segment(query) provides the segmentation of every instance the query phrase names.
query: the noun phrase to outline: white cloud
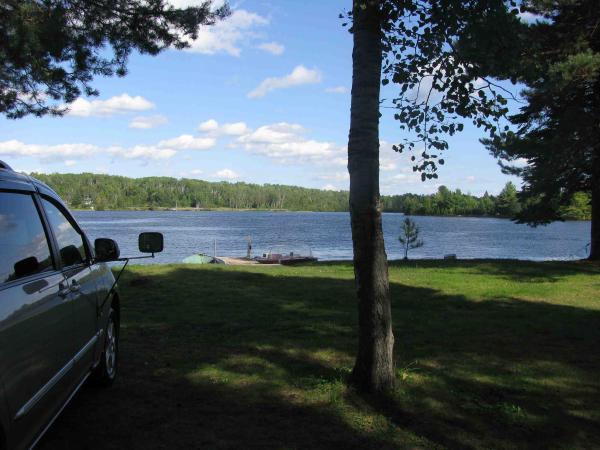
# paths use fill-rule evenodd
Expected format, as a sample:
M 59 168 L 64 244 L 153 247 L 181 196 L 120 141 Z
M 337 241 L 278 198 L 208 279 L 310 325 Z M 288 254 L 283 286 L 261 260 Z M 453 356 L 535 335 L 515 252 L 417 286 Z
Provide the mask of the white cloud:
M 227 123 L 221 126 L 219 131 L 227 135 L 237 136 L 242 135 L 248 132 L 250 130 L 244 122 L 236 122 L 234 123 Z
M 321 188 L 322 190 L 331 191 L 338 191 L 342 190 L 338 188 L 332 184 L 327 184 Z
M 276 160 L 281 163 L 302 163 L 312 161 L 327 165 L 332 160 L 342 157 L 345 152 L 343 148 L 329 142 L 306 139 L 304 135 L 305 130 L 300 125 L 282 122 L 274 124 L 263 126 L 240 137 L 235 141 L 247 150 Z
M 146 146 L 140 145 L 132 147 L 124 147 L 116 146 L 105 148 L 90 144 L 79 143 L 71 144 L 48 145 L 26 144 L 20 141 L 13 140 L 0 142 L 0 155 L 6 155 L 12 158 L 27 157 L 33 157 L 45 162 L 64 161 L 67 166 L 73 165 L 75 158 L 80 159 L 90 158 L 94 156 L 108 155 L 130 159 L 166 159 L 170 158 L 176 154 L 176 150 L 159 146 Z
M 214 174 L 214 178 L 215 177 L 221 180 L 234 180 L 238 178 L 239 178 L 239 176 L 235 171 L 228 169 L 222 169 Z
M 348 92 L 347 88 L 343 86 L 337 86 L 335 87 L 330 87 L 324 90 L 328 93 L 340 94 L 344 94 Z
M 168 123 L 168 119 L 162 115 L 155 115 L 151 116 L 138 116 L 132 119 L 129 124 L 129 128 L 142 129 L 149 129 Z
M 107 153 L 127 159 L 146 159 L 159 160 L 170 159 L 177 153 L 174 149 L 157 146 L 136 145 L 136 146 L 127 148 L 119 147 L 111 147 L 105 150 Z
M 146 99 L 140 96 L 131 96 L 127 93 L 112 97 L 106 100 L 95 100 L 89 101 L 83 98 L 79 98 L 69 105 L 62 105 L 69 108 L 68 115 L 79 117 L 88 117 L 92 116 L 107 117 L 117 114 L 154 109 L 155 105 Z
M 190 47 L 184 50 L 191 52 L 205 54 L 209 54 L 226 53 L 238 57 L 241 53 L 240 45 L 247 42 L 253 38 L 255 34 L 253 28 L 266 25 L 270 22 L 265 18 L 257 14 L 242 9 L 238 9 L 233 11 L 229 17 L 210 26 L 202 26 L 199 31 L 197 39 L 190 42 Z
M 163 147 L 176 149 L 181 150 L 205 150 L 214 147 L 216 142 L 214 138 L 206 137 L 195 138 L 194 136 L 185 134 L 168 140 L 159 141 L 158 147 Z
M 266 42 L 259 45 L 258 48 L 262 50 L 266 51 L 274 55 L 280 55 L 284 53 L 285 48 L 283 45 L 276 42 Z
M 221 135 L 238 136 L 242 135 L 250 131 L 248 127 L 245 122 L 237 122 L 227 123 L 220 125 L 217 121 L 213 119 L 209 119 L 198 126 L 197 130 L 201 132 L 207 133 L 208 135 L 215 136 Z
M 321 83 L 322 77 L 319 71 L 315 69 L 308 69 L 302 65 L 300 65 L 295 67 L 291 73 L 282 77 L 271 77 L 262 81 L 260 85 L 247 94 L 249 98 L 257 98 L 262 97 L 271 91 L 278 89 L 282 89 L 300 85 Z
M 65 158 L 84 157 L 89 157 L 100 149 L 95 145 L 79 143 L 73 144 L 48 145 L 26 144 L 20 141 L 14 140 L 8 141 L 0 142 L 0 155 L 6 155 L 14 158 L 21 157 L 33 157 L 48 160 L 64 160 Z
M 468 182 L 474 182 L 476 179 L 476 177 L 472 175 L 468 176 L 466 178 L 467 183 Z
M 69 167 L 73 166 L 77 164 L 77 160 L 75 160 L 69 159 L 64 161 L 65 166 Z
M 213 119 L 210 119 L 204 122 L 203 122 L 198 126 L 198 130 L 202 132 L 209 132 L 216 131 L 219 127 L 219 125 L 217 121 Z

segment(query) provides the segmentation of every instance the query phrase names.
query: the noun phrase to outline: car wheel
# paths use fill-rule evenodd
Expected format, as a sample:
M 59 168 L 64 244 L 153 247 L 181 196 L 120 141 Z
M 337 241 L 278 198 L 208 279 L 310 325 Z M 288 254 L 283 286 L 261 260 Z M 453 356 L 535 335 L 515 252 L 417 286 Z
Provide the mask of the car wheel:
M 119 325 L 115 311 L 111 307 L 105 333 L 104 348 L 99 365 L 95 368 L 93 375 L 93 379 L 96 384 L 103 386 L 111 386 L 117 376 L 119 347 L 118 348 L 119 330 Z

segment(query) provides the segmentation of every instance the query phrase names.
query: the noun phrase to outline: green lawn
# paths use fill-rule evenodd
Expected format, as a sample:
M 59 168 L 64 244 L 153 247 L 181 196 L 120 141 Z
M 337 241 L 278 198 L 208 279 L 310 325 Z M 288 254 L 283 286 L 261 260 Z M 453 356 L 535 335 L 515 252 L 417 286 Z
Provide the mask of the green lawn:
M 108 391 L 86 387 L 63 413 L 41 445 L 45 448 L 265 448 L 298 449 L 323 448 L 479 448 L 600 448 L 600 266 L 584 262 L 568 263 L 412 261 L 393 264 L 390 270 L 397 364 L 398 387 L 392 398 L 381 400 L 358 395 L 345 386 L 356 347 L 356 314 L 352 267 L 348 264 L 321 264 L 309 267 L 137 266 L 127 270 L 120 283 L 122 300 L 121 378 Z

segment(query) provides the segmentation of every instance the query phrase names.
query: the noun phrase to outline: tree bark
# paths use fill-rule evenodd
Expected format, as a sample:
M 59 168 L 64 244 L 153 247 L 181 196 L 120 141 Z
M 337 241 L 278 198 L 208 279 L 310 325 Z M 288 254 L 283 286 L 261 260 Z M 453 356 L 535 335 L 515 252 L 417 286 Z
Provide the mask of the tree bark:
M 358 300 L 359 322 L 359 337 L 358 352 L 351 379 L 352 384 L 364 392 L 382 393 L 391 390 L 394 386 L 393 337 L 387 261 L 383 238 L 379 184 L 379 101 L 382 57 L 380 0 L 353 0 L 353 71 L 350 128 L 348 150 L 348 168 L 350 176 L 350 193 L 349 204 L 353 242 L 355 283 Z

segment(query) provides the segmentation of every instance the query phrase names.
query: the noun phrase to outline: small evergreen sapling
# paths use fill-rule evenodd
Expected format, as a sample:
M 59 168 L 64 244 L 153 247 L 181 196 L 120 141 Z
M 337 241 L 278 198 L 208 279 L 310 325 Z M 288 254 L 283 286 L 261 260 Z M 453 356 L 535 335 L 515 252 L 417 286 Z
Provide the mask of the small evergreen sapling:
M 408 217 L 406 217 L 403 222 L 401 228 L 401 235 L 399 236 L 399 240 L 404 250 L 404 260 L 408 259 L 408 251 L 412 249 L 418 248 L 423 246 L 424 244 L 423 240 L 419 238 L 420 229 L 415 222 Z

